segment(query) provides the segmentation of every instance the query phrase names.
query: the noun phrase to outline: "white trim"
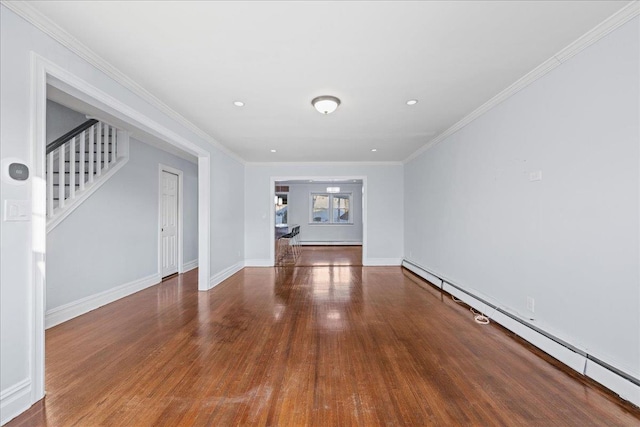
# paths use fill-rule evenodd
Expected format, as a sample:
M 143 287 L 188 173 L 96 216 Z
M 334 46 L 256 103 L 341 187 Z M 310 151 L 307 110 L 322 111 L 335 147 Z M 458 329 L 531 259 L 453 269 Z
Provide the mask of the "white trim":
M 420 269 L 412 264 L 402 263 L 402 267 L 403 267 L 414 273 L 424 279 L 431 284 L 437 287 L 442 288 L 443 283 L 442 280 L 424 270 Z
M 299 245 L 306 246 L 362 246 L 362 241 L 301 241 Z
M 31 404 L 44 397 L 44 359 L 45 288 L 46 218 L 45 136 L 46 116 L 46 85 L 51 84 L 68 93 L 114 116 L 134 127 L 149 133 L 178 148 L 188 152 L 198 157 L 198 249 L 198 262 L 199 266 L 198 289 L 207 290 L 209 285 L 210 241 L 210 152 L 93 86 L 61 67 L 32 51 L 31 55 L 30 130 L 30 148 L 33 173 L 31 180 L 32 190 L 32 256 L 30 270 L 31 301 L 28 308 L 31 321 L 29 332 L 29 367 L 31 382 Z
M 399 266 L 403 263 L 401 258 L 369 258 L 363 261 L 363 266 Z
M 0 412 L 1 416 L 0 421 L 0 425 L 4 425 L 17 416 L 26 410 L 31 406 L 31 382 L 29 378 L 27 378 L 5 389 L 0 392 Z
M 45 349 L 44 336 L 45 300 L 46 278 L 45 273 L 46 261 L 46 238 L 47 234 L 46 213 L 46 170 L 45 166 L 46 152 L 46 90 L 48 70 L 47 64 L 39 56 L 31 52 L 31 73 L 30 138 L 29 142 L 33 169 L 32 188 L 32 256 L 31 277 L 31 304 L 29 304 L 31 323 L 29 331 L 30 335 L 29 357 L 31 388 L 31 400 L 32 404 L 44 397 L 44 353 Z
M 160 274 L 154 274 L 120 285 L 99 293 L 85 297 L 67 304 L 46 311 L 45 324 L 46 329 L 50 328 L 96 309 L 142 290 L 160 283 L 161 279 Z
M 503 307 L 499 309 L 509 312 L 522 321 L 519 321 L 497 310 L 481 301 L 474 296 L 477 292 L 468 288 L 463 292 L 450 284 L 437 278 L 427 271 L 418 266 L 403 262 L 403 266 L 417 275 L 454 296 L 475 309 L 485 314 L 493 321 L 509 330 L 580 374 L 588 376 L 616 393 L 622 398 L 640 406 L 640 387 L 586 357 L 590 353 L 585 349 L 581 349 L 572 344 L 576 351 L 569 348 L 526 325 L 533 324 L 535 320 L 526 318 Z M 499 307 L 498 303 L 490 302 L 495 306 Z M 487 296 L 478 297 L 488 300 Z
M 164 164 L 159 164 L 158 181 L 158 223 L 157 227 L 158 233 L 157 249 L 158 255 L 158 272 L 162 278 L 164 275 L 162 269 L 162 234 L 161 230 L 162 218 L 162 173 L 167 172 L 178 176 L 178 186 L 177 190 L 178 194 L 178 226 L 177 235 L 178 246 L 177 269 L 177 273 L 183 273 L 183 189 L 183 171 Z
M 87 199 L 99 189 L 103 185 L 128 162 L 129 158 L 120 158 L 115 165 L 110 167 L 108 171 L 101 173 L 103 174 L 92 183 L 86 183 L 84 191 L 76 191 L 76 197 L 72 200 L 68 200 L 64 207 L 55 211 L 55 217 L 47 222 L 47 233 L 51 232 L 56 227 L 83 203 Z
M 316 162 L 308 161 L 310 162 L 250 162 L 248 161 L 244 163 L 248 166 L 293 166 L 291 165 L 300 166 L 323 166 L 327 167 L 332 166 L 399 166 L 405 163 L 402 161 L 358 161 L 346 162 L 336 161 L 332 162 L 330 161 L 324 162 L 320 161 Z
M 199 156 L 198 161 L 198 291 L 205 291 L 209 289 L 210 277 L 210 242 L 211 238 L 210 233 L 210 212 L 211 208 L 210 201 L 210 189 L 211 185 L 210 176 L 210 166 L 211 164 L 208 152 L 206 156 Z
M 218 273 L 214 276 L 210 278 L 209 289 L 213 288 L 243 269 L 244 267 L 244 262 L 239 262 L 225 269 Z
M 432 139 L 419 149 L 406 158 L 403 162 L 405 164 L 409 162 L 458 131 L 491 109 L 543 76 L 600 39 L 640 14 L 640 2 L 635 0 L 589 31 L 575 41 L 535 68 L 493 97 L 472 112 Z
M 368 196 L 368 184 L 366 175 L 346 176 L 340 176 L 329 175 L 325 176 L 270 176 L 270 190 L 268 202 L 269 221 L 268 225 L 269 229 L 269 243 L 270 261 L 269 266 L 275 266 L 275 236 L 273 230 L 275 222 L 275 210 L 273 204 L 275 193 L 275 183 L 281 181 L 288 181 L 309 180 L 318 181 L 341 180 L 362 180 L 362 232 L 363 236 L 362 243 L 362 261 L 363 265 L 367 265 L 367 254 L 368 230 L 367 226 L 368 222 L 367 214 Z
M 208 134 L 174 110 L 144 88 L 101 57 L 31 5 L 21 1 L 10 1 L 2 0 L 1 3 L 9 9 L 80 57 L 118 83 L 135 94 L 166 115 L 211 144 L 241 164 L 246 163 L 243 159 L 213 138 Z
M 315 226 L 324 226 L 347 225 L 354 225 L 354 220 L 352 212 L 353 200 L 353 192 L 346 191 L 344 192 L 332 193 L 325 191 L 310 191 L 309 194 L 308 217 L 308 225 Z M 349 206 L 349 222 L 334 222 L 333 220 L 334 198 L 339 196 L 348 196 Z M 328 196 L 328 222 L 317 222 L 313 220 L 313 200 L 314 196 Z
M 185 273 L 194 269 L 198 267 L 198 260 L 196 257 L 196 259 L 186 262 L 182 264 L 182 273 Z
M 595 362 L 591 360 L 586 360 L 585 375 L 618 394 L 619 397 L 632 403 L 637 406 L 640 406 L 640 387 L 625 379 Z
M 244 263 L 245 267 L 273 267 L 273 262 L 269 259 L 246 259 Z

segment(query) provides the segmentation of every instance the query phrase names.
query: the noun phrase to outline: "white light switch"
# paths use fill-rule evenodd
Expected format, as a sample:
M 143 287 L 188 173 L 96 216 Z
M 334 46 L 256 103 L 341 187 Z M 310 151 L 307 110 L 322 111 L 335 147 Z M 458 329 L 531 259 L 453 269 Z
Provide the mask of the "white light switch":
M 31 208 L 29 200 L 4 200 L 4 221 L 29 221 L 31 216 Z
M 529 181 L 541 181 L 542 179 L 542 171 L 540 170 L 536 171 L 534 171 L 529 173 Z

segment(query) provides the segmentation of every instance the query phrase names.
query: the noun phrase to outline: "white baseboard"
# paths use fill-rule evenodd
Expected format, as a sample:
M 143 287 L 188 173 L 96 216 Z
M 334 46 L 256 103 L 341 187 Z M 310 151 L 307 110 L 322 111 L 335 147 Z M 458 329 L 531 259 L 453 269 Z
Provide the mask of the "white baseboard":
M 185 273 L 198 267 L 198 260 L 197 258 L 195 259 L 184 263 L 182 267 L 182 273 Z
M 47 329 L 93 310 L 127 296 L 159 283 L 161 280 L 160 274 L 155 274 L 139 279 L 81 299 L 49 310 L 45 314 L 45 328 Z
M 421 277 L 433 285 L 441 288 L 443 284 L 442 280 L 426 271 L 420 269 L 411 264 L 403 263 L 402 266 L 412 272 Z
M 303 246 L 362 246 L 362 241 L 302 241 L 299 243 Z
M 630 402 L 640 407 L 640 386 L 636 385 L 597 363 L 591 360 L 587 360 L 585 375 L 618 394 L 621 398 Z
M 0 425 L 4 425 L 17 416 L 28 409 L 32 405 L 31 398 L 31 382 L 29 378 L 27 378 L 5 389 L 0 392 Z
M 363 260 L 363 266 L 399 266 L 403 263 L 401 258 L 367 258 Z
M 273 267 L 273 263 L 271 260 L 267 259 L 248 259 L 250 260 L 245 260 L 244 265 L 246 267 Z
M 225 269 L 214 276 L 210 278 L 209 289 L 213 288 L 244 268 L 244 262 L 239 262 Z
M 491 301 L 487 304 L 474 296 L 474 292 L 468 289 L 464 292 L 419 267 L 408 262 L 402 262 L 403 266 L 431 283 L 442 283 L 442 289 L 477 310 L 488 316 L 491 320 L 509 330 L 577 372 L 591 378 L 617 394 L 623 399 L 640 407 L 640 387 L 629 380 L 596 362 L 590 359 L 586 351 L 580 349 L 576 349 L 574 345 L 567 343 L 573 350 L 544 334 L 554 335 L 533 324 L 533 320 L 522 318 L 514 313 L 506 314 L 489 305 L 500 306 Z M 514 319 L 511 315 L 520 319 Z

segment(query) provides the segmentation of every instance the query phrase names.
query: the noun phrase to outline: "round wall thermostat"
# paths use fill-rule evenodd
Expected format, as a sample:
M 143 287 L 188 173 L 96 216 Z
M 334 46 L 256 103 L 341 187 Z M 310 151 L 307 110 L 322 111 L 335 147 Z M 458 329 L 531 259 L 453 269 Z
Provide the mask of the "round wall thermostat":
M 7 159 L 2 159 L 1 163 L 2 171 L 1 170 L 2 177 L 2 181 L 9 183 L 18 185 L 23 184 L 27 182 L 30 176 L 30 169 L 24 162 L 19 159 L 15 158 L 5 158 Z

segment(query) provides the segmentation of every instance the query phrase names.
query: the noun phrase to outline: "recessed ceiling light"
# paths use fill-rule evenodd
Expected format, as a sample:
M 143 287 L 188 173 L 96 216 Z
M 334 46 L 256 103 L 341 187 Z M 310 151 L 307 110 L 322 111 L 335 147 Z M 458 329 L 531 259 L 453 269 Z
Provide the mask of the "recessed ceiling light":
M 371 148 L 371 152 L 377 152 L 377 149 L 373 148 L 372 150 Z
M 407 101 L 406 104 L 410 106 L 416 105 L 418 102 L 418 100 L 416 99 L 411 99 Z
M 233 104 L 238 107 L 240 107 L 244 106 L 244 102 L 240 101 L 234 101 Z
M 273 149 L 271 149 L 270 152 L 272 153 L 276 153 L 277 150 Z

